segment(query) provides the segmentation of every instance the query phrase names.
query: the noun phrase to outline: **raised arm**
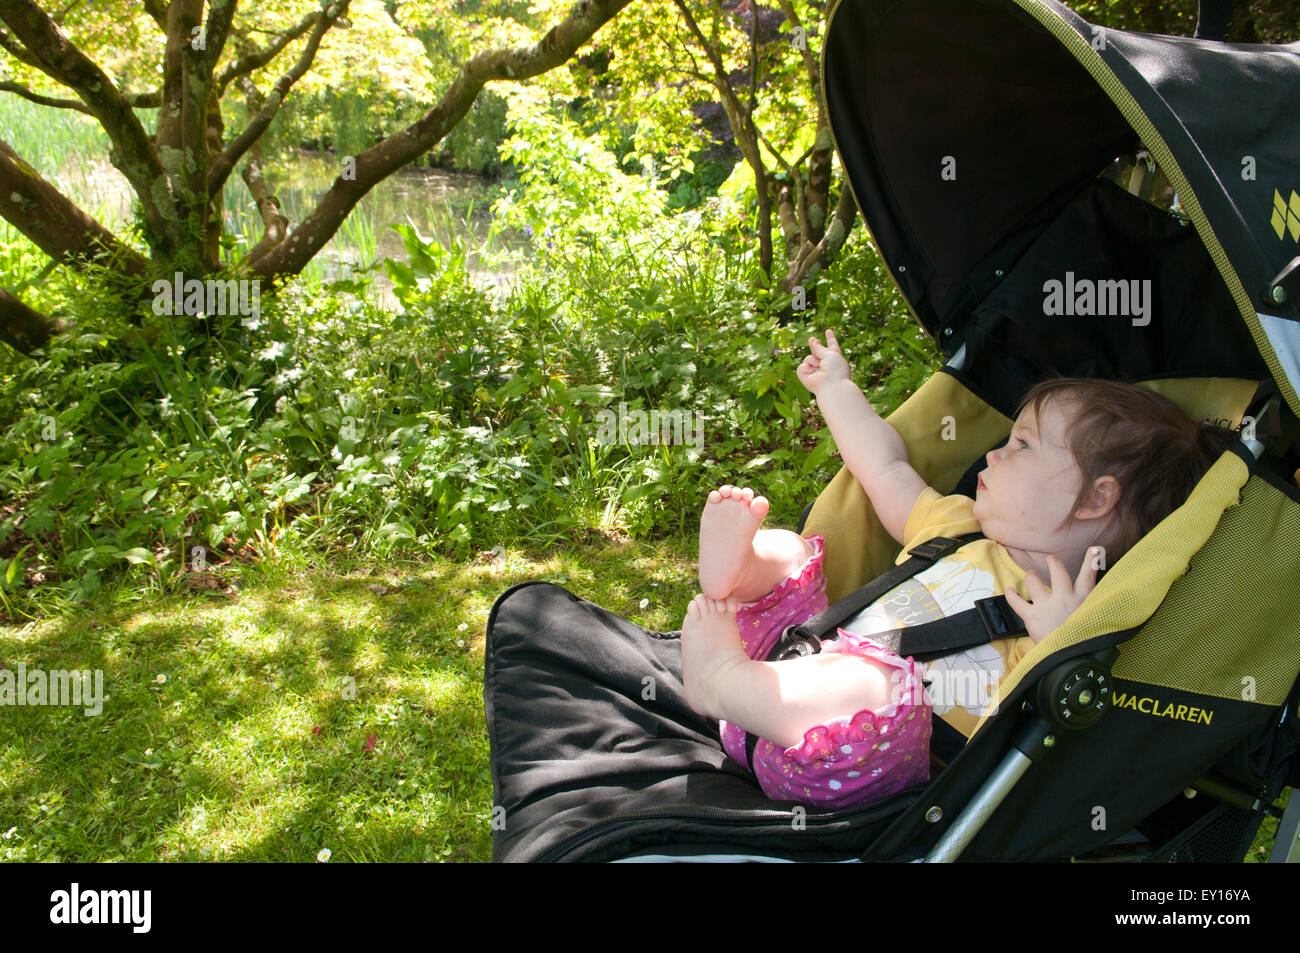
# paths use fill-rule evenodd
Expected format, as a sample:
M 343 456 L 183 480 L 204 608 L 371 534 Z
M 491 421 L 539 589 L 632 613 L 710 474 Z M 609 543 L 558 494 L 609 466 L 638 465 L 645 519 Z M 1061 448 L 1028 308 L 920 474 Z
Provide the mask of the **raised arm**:
M 906 446 L 898 432 L 879 416 L 850 376 L 850 369 L 831 330 L 827 330 L 825 346 L 815 338 L 809 338 L 810 353 L 797 371 L 800 380 L 814 396 L 845 464 L 870 498 L 877 515 L 888 532 L 901 543 L 908 516 L 926 483 L 910 465 Z

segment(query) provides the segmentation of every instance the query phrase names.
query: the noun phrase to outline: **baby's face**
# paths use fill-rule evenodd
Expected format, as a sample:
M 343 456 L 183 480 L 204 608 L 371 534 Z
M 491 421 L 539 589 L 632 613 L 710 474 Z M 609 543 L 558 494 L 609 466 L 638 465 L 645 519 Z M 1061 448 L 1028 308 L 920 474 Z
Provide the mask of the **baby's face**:
M 1072 453 L 1066 448 L 1064 432 L 1067 420 L 1053 399 L 1043 403 L 1041 418 L 1035 419 L 1032 409 L 1026 408 L 1013 427 L 1008 444 L 987 454 L 987 468 L 980 472 L 973 513 L 986 536 L 1006 546 L 1033 552 L 1056 552 L 1061 542 L 1061 534 L 1058 529 L 1069 515 L 1082 482 L 1082 475 Z

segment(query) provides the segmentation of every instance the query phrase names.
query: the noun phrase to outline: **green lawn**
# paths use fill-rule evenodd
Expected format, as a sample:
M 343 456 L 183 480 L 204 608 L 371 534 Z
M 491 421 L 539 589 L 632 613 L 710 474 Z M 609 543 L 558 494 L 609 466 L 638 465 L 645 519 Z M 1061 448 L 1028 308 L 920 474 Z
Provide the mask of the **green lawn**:
M 327 848 L 332 860 L 485 861 L 490 857 L 491 788 L 482 700 L 483 639 L 491 604 L 506 587 L 527 579 L 548 578 L 651 629 L 675 629 L 694 590 L 694 541 L 634 543 L 595 535 L 566 549 L 484 555 L 468 564 L 449 562 L 321 567 L 288 556 L 228 575 L 236 590 L 152 596 L 59 619 L 0 629 L 0 662 L 53 669 L 103 669 L 106 699 L 99 717 L 68 707 L 3 707 L 0 715 L 0 861 L 313 860 Z M 1277 822 L 1265 823 L 1247 860 L 1266 860 Z
M 98 717 L 67 707 L 9 707 L 0 710 L 0 860 L 313 860 L 326 848 L 334 860 L 488 861 L 490 854 L 491 787 L 482 701 L 483 639 L 491 604 L 507 586 L 527 579 L 550 578 L 651 628 L 676 629 L 691 593 L 694 554 L 681 544 L 637 545 L 597 538 L 586 544 L 540 554 L 512 552 L 470 563 L 307 568 L 287 560 L 241 571 L 234 594 L 191 591 L 0 632 L 0 661 L 48 669 L 103 669 L 106 700 Z

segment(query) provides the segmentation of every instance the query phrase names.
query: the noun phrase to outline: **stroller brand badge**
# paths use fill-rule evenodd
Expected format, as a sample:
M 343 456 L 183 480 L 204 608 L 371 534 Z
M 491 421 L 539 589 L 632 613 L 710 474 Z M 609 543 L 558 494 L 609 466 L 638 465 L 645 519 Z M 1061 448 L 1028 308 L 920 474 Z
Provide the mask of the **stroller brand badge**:
M 1271 222 L 1274 230 L 1280 239 L 1284 239 L 1288 232 L 1293 240 L 1300 242 L 1300 196 L 1294 189 L 1290 193 L 1289 202 L 1285 201 L 1279 190 L 1275 189 L 1273 199 L 1273 210 Z
M 1050 316 L 1131 316 L 1133 326 L 1145 326 L 1150 323 L 1152 307 L 1152 283 L 1150 279 L 1136 280 L 1110 280 L 1076 279 L 1073 272 L 1066 272 L 1065 280 L 1050 279 L 1044 283 L 1044 314 Z
M 1145 714 L 1202 724 L 1210 724 L 1214 711 L 1183 704 L 1177 704 L 1153 698 L 1126 693 L 1116 692 L 1113 703 L 1116 708 L 1131 709 Z

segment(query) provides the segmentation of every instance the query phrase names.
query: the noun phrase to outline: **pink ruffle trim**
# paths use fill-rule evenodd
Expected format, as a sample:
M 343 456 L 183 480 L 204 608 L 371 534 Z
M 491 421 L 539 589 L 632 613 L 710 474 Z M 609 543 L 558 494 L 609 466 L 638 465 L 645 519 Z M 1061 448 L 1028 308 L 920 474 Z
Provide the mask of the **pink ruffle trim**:
M 816 726 L 807 730 L 801 744 L 785 749 L 786 756 L 803 763 L 843 759 L 842 748 L 846 745 L 859 745 L 874 738 L 881 739 L 879 744 L 887 746 L 890 740 L 909 720 L 919 717 L 929 719 L 932 705 L 925 693 L 920 671 L 912 658 L 902 659 L 884 649 L 869 638 L 840 629 L 838 638 L 824 643 L 822 651 L 872 657 L 902 673 L 897 688 L 899 703 L 889 703 L 877 709 L 862 709 L 845 722 Z

